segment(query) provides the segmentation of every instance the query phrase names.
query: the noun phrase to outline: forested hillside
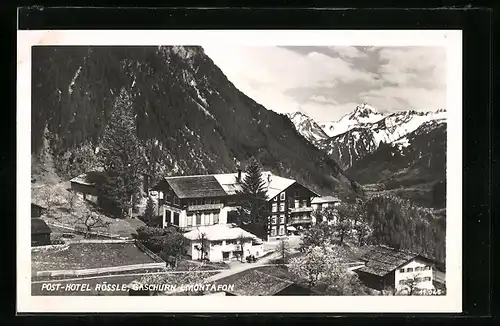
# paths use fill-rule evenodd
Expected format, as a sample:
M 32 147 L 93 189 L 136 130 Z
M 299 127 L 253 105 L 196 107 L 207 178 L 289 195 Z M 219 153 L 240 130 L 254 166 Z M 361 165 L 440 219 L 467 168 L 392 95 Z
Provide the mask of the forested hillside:
M 353 179 L 357 180 L 368 189 L 378 193 L 382 191 L 412 200 L 416 203 L 425 207 L 444 208 L 446 203 L 446 137 L 447 123 L 430 121 L 425 123 L 416 130 L 391 144 L 382 143 L 376 150 L 356 162 L 347 172 Z
M 135 114 L 136 131 L 146 162 L 144 169 L 158 175 L 204 174 L 235 171 L 235 159 L 243 161 L 255 155 L 264 167 L 284 176 L 293 178 L 324 194 L 332 192 L 352 193 L 351 182 L 343 174 L 337 163 L 298 134 L 287 117 L 268 110 L 237 90 L 200 47 L 87 47 L 66 46 L 62 47 L 33 47 L 32 102 L 32 169 L 34 179 L 40 178 L 42 168 L 52 170 L 65 180 L 91 168 L 96 163 L 93 157 L 99 149 L 102 135 L 119 94 L 127 98 Z

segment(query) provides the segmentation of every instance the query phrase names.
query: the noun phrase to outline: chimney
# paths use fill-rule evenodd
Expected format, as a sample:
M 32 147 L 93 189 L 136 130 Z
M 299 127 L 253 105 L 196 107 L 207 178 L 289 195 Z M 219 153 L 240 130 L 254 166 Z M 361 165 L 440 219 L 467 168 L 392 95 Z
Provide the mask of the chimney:
M 236 161 L 237 173 L 238 171 L 237 177 L 237 181 L 240 182 L 241 182 L 241 176 L 242 170 L 241 172 L 240 162 L 238 161 Z

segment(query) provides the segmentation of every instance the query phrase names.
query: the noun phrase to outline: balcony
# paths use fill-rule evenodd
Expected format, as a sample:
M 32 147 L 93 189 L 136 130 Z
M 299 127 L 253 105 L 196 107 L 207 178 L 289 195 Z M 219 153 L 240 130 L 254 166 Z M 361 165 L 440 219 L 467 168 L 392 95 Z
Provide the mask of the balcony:
M 297 213 L 312 212 L 313 210 L 313 208 L 312 207 L 305 206 L 303 207 L 290 208 L 289 210 L 289 213 L 294 214 L 292 213 Z
M 312 223 L 312 218 L 309 216 L 305 217 L 293 217 L 289 218 L 289 222 L 288 223 L 289 225 L 302 224 Z
M 188 206 L 187 210 L 188 212 L 197 211 L 201 211 L 218 210 L 222 209 L 224 206 L 225 205 L 221 203 L 219 204 L 212 204 L 196 205 L 192 205 Z

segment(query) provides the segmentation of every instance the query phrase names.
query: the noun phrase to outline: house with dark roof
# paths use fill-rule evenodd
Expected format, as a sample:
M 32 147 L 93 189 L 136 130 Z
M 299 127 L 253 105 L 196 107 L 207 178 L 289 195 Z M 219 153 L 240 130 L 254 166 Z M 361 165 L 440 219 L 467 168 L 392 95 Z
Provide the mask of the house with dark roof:
M 407 288 L 410 283 L 416 283 L 416 287 L 429 290 L 441 288 L 445 288 L 445 268 L 444 264 L 419 254 L 392 248 L 385 246 L 376 246 L 364 254 L 361 258 L 365 265 L 354 270 L 358 274 L 361 281 L 368 287 L 378 290 L 383 290 L 387 288 L 392 288 L 398 290 Z
M 243 271 L 224 278 L 217 281 L 216 284 L 228 284 L 226 291 L 225 289 L 226 296 L 285 296 L 290 295 L 294 296 L 301 295 L 316 295 L 313 291 L 294 282 L 282 272 L 280 273 L 273 272 L 270 267 L 267 268 L 256 268 Z M 278 271 L 278 268 L 273 268 L 277 271 Z
M 75 192 L 85 200 L 92 201 L 90 202 L 97 203 L 98 201 L 98 191 L 96 185 L 98 183 L 104 178 L 104 172 L 100 171 L 89 171 L 78 176 L 70 180 L 71 190 Z
M 37 246 L 50 245 L 51 241 L 50 238 L 51 230 L 44 220 L 37 218 L 31 218 L 31 246 Z
M 33 218 L 37 218 L 41 217 L 41 216 L 46 209 L 46 208 L 39 204 L 31 202 L 31 217 Z
M 246 175 L 239 169 L 237 173 L 167 177 L 161 180 L 152 190 L 158 192 L 159 203 L 158 207 L 163 213 L 163 226 L 173 225 L 184 230 L 189 230 L 195 227 L 231 223 L 235 221 L 238 203 L 241 198 L 238 194 L 241 189 L 241 182 Z M 312 215 L 311 198 L 319 195 L 311 190 L 292 179 L 284 178 L 269 172 L 263 172 L 262 177 L 266 188 L 268 224 L 267 230 L 250 230 L 264 240 L 280 238 L 287 235 L 287 226 L 293 226 L 299 228 L 309 227 L 312 223 Z
M 318 212 L 316 211 L 321 210 L 328 207 L 336 207 L 341 203 L 340 199 L 334 196 L 323 196 L 319 197 L 316 197 L 311 200 L 311 205 L 313 209 L 313 212 Z M 313 214 L 313 217 L 314 223 L 324 222 L 326 219 L 324 216 L 321 220 L 317 220 L 316 215 L 317 214 Z

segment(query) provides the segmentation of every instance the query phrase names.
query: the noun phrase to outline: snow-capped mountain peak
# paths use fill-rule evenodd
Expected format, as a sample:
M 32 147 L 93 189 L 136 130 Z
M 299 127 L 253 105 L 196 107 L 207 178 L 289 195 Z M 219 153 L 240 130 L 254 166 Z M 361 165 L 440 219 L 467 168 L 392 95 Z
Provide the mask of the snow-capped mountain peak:
M 317 124 L 308 116 L 299 112 L 288 115 L 295 125 L 298 132 L 316 146 L 334 157 L 344 168 L 348 168 L 359 159 L 376 150 L 381 143 L 392 144 L 401 139 L 406 135 L 413 132 L 423 125 L 427 128 L 421 128 L 421 132 L 429 132 L 441 124 L 446 122 L 446 109 L 431 111 L 404 110 L 383 114 L 367 103 L 363 103 L 337 121 Z M 314 125 L 323 128 L 323 133 L 318 132 Z
M 287 113 L 288 118 L 289 118 L 295 127 L 296 130 L 309 141 L 314 144 L 319 141 L 324 140 L 328 138 L 328 136 L 318 124 L 312 118 L 305 114 L 299 111 L 292 113 Z
M 385 116 L 372 106 L 367 103 L 363 103 L 363 104 L 356 106 L 355 110 L 345 115 L 337 121 L 333 122 L 325 122 L 320 125 L 329 137 L 333 137 L 344 133 L 356 127 L 362 126 L 366 124 L 374 123 L 384 118 Z

